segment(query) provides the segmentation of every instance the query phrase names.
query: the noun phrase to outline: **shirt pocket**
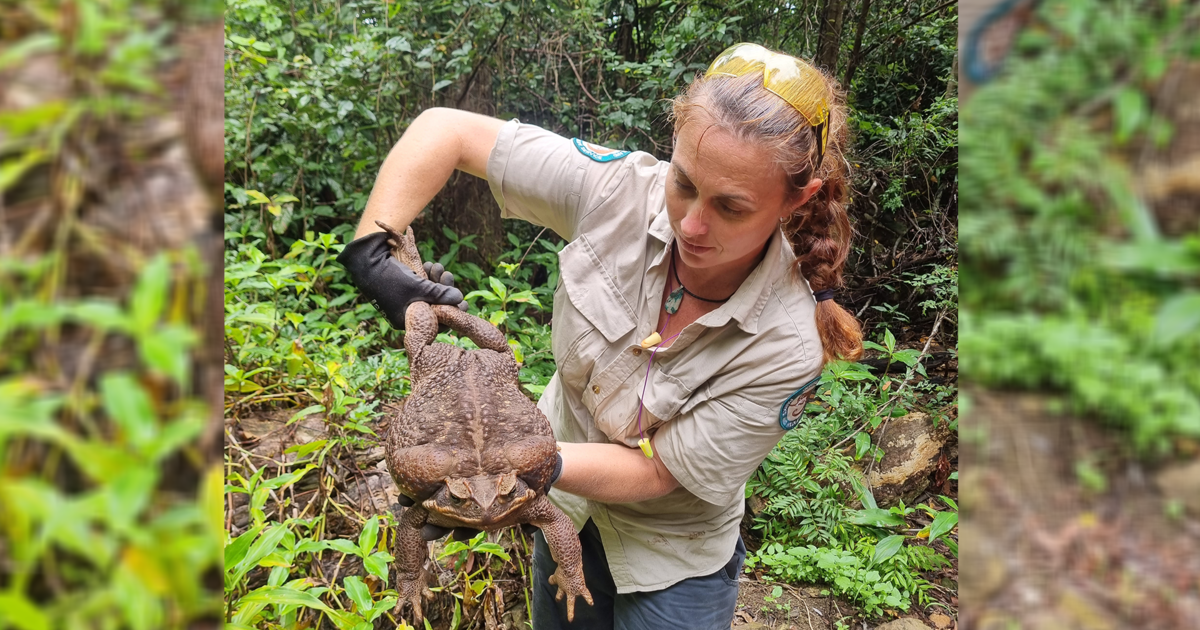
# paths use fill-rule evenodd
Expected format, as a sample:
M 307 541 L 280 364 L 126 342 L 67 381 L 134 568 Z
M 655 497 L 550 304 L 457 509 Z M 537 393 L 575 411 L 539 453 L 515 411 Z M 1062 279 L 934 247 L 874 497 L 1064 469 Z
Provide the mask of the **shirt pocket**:
M 632 309 L 605 268 L 595 250 L 584 235 L 569 243 L 559 254 L 560 270 L 560 287 L 556 293 L 553 329 L 553 348 L 559 372 L 566 383 L 576 390 L 585 388 L 598 362 L 623 337 L 635 328 L 636 324 Z
M 584 390 L 584 403 L 592 412 L 595 424 L 610 440 L 623 443 L 635 448 L 639 439 L 643 434 L 647 436 L 660 425 L 674 417 L 691 393 L 680 381 L 658 370 L 651 369 L 648 377 L 643 367 L 634 370 L 630 377 L 609 396 L 600 401 L 588 391 Z M 640 406 L 641 411 L 640 428 L 638 414 Z M 640 405 L 644 388 L 644 404 Z

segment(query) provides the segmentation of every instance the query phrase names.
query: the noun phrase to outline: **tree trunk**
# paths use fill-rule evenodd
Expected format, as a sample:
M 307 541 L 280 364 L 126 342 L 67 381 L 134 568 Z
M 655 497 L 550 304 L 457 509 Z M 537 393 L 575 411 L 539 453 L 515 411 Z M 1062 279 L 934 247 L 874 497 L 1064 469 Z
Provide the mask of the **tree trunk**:
M 831 74 L 836 75 L 836 73 L 845 5 L 845 0 L 825 0 L 824 10 L 822 11 L 818 43 L 818 50 L 815 61 L 817 66 L 826 70 Z
M 952 62 L 952 66 L 945 93 L 945 98 L 951 98 L 957 96 L 958 88 L 959 58 L 956 52 Z
M 870 12 L 871 0 L 862 0 L 860 5 L 853 48 L 849 58 L 848 65 L 842 83 L 842 87 L 847 90 L 851 89 L 852 81 L 860 60 L 861 49 L 863 37 Z

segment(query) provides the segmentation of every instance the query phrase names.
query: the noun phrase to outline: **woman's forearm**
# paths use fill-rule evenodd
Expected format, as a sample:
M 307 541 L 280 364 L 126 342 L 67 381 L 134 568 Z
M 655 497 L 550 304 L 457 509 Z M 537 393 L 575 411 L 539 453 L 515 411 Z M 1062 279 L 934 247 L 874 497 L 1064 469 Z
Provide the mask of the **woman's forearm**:
M 662 497 L 680 485 L 657 456 L 652 459 L 646 458 L 641 450 L 617 444 L 596 444 L 560 443 L 564 469 L 554 487 L 599 502 L 612 503 L 635 502 Z
M 433 108 L 423 112 L 416 118 L 390 152 L 381 167 L 354 238 L 380 230 L 374 222 L 378 220 L 403 231 L 443 187 L 456 169 L 481 177 L 486 177 L 486 163 L 500 127 L 504 121 L 468 112 L 443 108 Z

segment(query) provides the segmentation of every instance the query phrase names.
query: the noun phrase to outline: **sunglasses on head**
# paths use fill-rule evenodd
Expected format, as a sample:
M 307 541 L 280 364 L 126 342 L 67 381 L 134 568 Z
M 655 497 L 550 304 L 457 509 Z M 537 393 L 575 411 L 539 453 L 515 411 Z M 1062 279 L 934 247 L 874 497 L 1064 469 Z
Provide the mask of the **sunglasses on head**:
M 803 115 L 813 129 L 817 144 L 817 160 L 815 168 L 819 168 L 824 156 L 828 137 L 829 117 L 828 93 L 824 79 L 819 71 L 811 65 L 795 57 L 775 52 L 756 44 L 748 43 L 739 43 L 725 50 L 710 65 L 704 76 L 726 76 L 737 77 L 759 72 L 763 74 L 764 88 L 782 98 Z

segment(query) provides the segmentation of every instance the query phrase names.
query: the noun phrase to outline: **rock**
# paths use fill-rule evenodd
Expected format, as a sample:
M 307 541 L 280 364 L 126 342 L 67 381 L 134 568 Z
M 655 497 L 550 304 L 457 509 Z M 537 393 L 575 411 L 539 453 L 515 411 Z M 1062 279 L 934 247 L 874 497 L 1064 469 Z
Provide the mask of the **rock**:
M 876 627 L 875 630 L 932 630 L 925 623 L 913 618 L 901 618 Z
M 1157 474 L 1155 478 L 1155 483 L 1168 501 L 1177 501 L 1183 505 L 1185 509 L 1195 516 L 1200 516 L 1200 459 L 1187 463 L 1168 467 Z
M 935 471 L 939 458 L 952 436 L 944 424 L 935 429 L 928 414 L 916 412 L 888 421 L 881 439 L 877 435 L 874 440 L 885 452 L 884 458 L 872 468 L 868 478 L 876 503 L 883 508 L 895 506 L 901 499 L 910 505 L 929 485 L 931 473 Z M 856 467 L 863 471 L 869 466 L 867 461 L 856 463 Z

